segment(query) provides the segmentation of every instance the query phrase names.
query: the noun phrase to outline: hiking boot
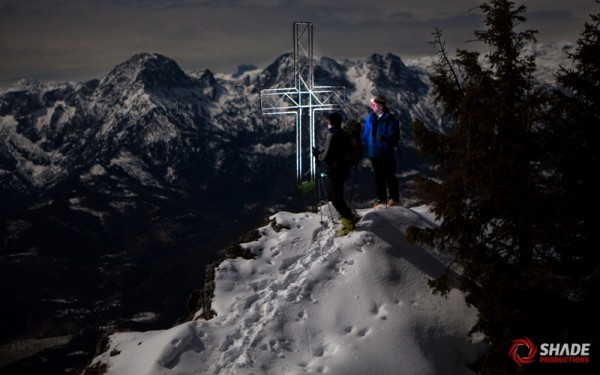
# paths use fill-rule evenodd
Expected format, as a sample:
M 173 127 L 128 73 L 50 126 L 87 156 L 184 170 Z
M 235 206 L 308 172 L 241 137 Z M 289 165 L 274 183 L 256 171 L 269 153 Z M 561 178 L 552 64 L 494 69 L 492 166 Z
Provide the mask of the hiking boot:
M 392 199 L 390 199 L 387 204 L 389 205 L 387 206 L 397 206 L 398 204 L 398 202 L 396 200 Z
M 385 201 L 381 201 L 380 200 L 376 201 L 373 205 L 373 207 L 377 207 L 382 205 L 386 205 L 386 202 Z
M 343 236 L 347 234 L 352 231 L 355 227 L 354 223 L 352 219 L 345 218 L 341 218 L 340 220 L 342 224 L 342 228 L 336 232 L 336 236 L 338 237 Z

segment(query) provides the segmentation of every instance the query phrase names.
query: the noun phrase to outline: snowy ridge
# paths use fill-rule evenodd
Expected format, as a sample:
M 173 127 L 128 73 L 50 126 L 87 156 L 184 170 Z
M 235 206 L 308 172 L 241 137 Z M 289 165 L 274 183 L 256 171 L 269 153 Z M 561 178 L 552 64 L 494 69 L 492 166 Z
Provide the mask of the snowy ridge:
M 223 261 L 216 270 L 213 308 L 218 315 L 209 321 L 197 319 L 163 331 L 116 333 L 110 336 L 108 348 L 93 361 L 91 368 L 107 365 L 107 374 L 291 374 L 314 373 L 343 374 L 475 374 L 467 365 L 475 362 L 483 347 L 480 341 L 468 337 L 467 333 L 476 321 L 476 310 L 466 304 L 461 293 L 454 289 L 446 299 L 432 295 L 425 281 L 442 273 L 444 266 L 437 256 L 420 247 L 405 242 L 403 232 L 410 225 L 432 225 L 420 211 L 400 207 L 359 210 L 362 219 L 354 232 L 345 237 L 335 237 L 336 224 L 326 215 L 331 211 L 324 205 L 319 213 L 279 213 L 271 217 L 273 224 L 260 228 L 261 239 L 241 245 L 256 255 L 254 260 L 234 259 Z
M 218 174 L 222 165 L 233 165 L 236 170 L 270 169 L 266 164 L 293 156 L 293 149 L 283 155 L 284 145 L 292 139 L 295 123 L 282 116 L 261 116 L 259 92 L 263 89 L 293 86 L 293 55 L 287 52 L 264 69 L 240 70 L 244 73 L 229 75 L 215 75 L 208 69 L 198 73 L 184 73 L 173 59 L 154 53 L 140 53 L 118 65 L 103 78 L 83 83 L 44 83 L 31 79 L 20 80 L 0 96 L 0 134 L 11 141 L 11 146 L 0 145 L 0 174 L 10 175 L 6 185 L 21 191 L 23 182 L 35 189 L 49 189 L 59 182 L 75 177 L 80 171 L 79 167 L 98 162 L 109 163 L 125 149 L 146 164 L 148 171 L 156 180 L 171 183 L 175 180 L 187 185 L 188 166 L 200 164 L 209 176 Z M 409 127 L 412 121 L 418 118 L 430 126 L 441 129 L 450 125 L 442 123 L 442 110 L 431 100 L 428 74 L 433 58 L 423 58 L 405 62 L 393 54 L 375 54 L 361 61 L 338 61 L 325 57 L 315 58 L 315 85 L 345 85 L 347 94 L 344 111 L 345 118 L 362 121 L 369 110 L 368 101 L 374 91 L 387 98 L 391 110 L 399 119 L 404 128 L 403 145 L 412 154 L 416 153 Z M 573 44 L 565 42 L 548 45 L 531 45 L 523 52 L 535 56 L 540 66 L 538 77 L 549 82 L 555 81 L 553 75 L 560 65 L 567 66 L 567 54 L 573 50 Z M 261 152 L 268 160 L 254 158 L 257 144 L 262 144 Z M 174 165 L 174 170 L 166 171 L 166 164 Z M 242 181 L 252 176 L 243 176 Z

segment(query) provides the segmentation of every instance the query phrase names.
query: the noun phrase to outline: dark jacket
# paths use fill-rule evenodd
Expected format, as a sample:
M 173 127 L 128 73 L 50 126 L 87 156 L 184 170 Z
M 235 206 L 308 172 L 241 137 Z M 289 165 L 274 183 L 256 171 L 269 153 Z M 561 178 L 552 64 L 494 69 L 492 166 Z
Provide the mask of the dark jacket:
M 348 149 L 350 145 L 347 144 L 347 138 L 344 136 L 343 131 L 340 127 L 331 127 L 327 136 L 324 150 L 318 154 L 318 159 L 326 162 L 329 170 L 337 168 L 348 168 L 349 166 L 345 159 L 347 156 L 349 151 Z
M 398 119 L 392 114 L 386 110 L 378 120 L 377 116 L 372 112 L 367 116 L 362 137 L 362 142 L 363 146 L 367 151 L 368 157 L 393 157 L 393 153 L 394 149 L 398 144 L 400 140 L 400 128 Z

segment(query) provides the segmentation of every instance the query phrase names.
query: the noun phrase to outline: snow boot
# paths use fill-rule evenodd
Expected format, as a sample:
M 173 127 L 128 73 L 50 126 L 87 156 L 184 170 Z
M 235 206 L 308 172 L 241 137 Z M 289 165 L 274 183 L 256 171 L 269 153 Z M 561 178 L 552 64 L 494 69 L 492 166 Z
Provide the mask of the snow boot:
M 341 218 L 340 220 L 342 224 L 342 228 L 337 231 L 336 233 L 336 237 L 344 236 L 346 235 L 353 230 L 355 226 L 353 220 L 351 219 L 345 218 Z
M 377 200 L 373 205 L 374 208 L 381 206 L 386 205 L 386 202 L 385 201 Z

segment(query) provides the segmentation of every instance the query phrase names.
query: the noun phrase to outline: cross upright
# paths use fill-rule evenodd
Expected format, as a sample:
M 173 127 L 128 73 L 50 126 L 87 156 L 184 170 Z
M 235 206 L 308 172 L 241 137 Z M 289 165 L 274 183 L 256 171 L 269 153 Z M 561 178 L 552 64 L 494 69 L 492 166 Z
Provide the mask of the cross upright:
M 294 50 L 294 77 L 295 83 L 294 87 L 286 88 L 263 89 L 260 93 L 262 115 L 294 115 L 296 120 L 296 173 L 298 189 L 307 177 L 313 183 L 316 179 L 316 162 L 311 155 L 316 141 L 315 124 L 315 112 L 320 111 L 329 111 L 341 109 L 345 98 L 345 86 L 314 86 L 313 57 L 313 25 L 309 22 L 293 22 Z

